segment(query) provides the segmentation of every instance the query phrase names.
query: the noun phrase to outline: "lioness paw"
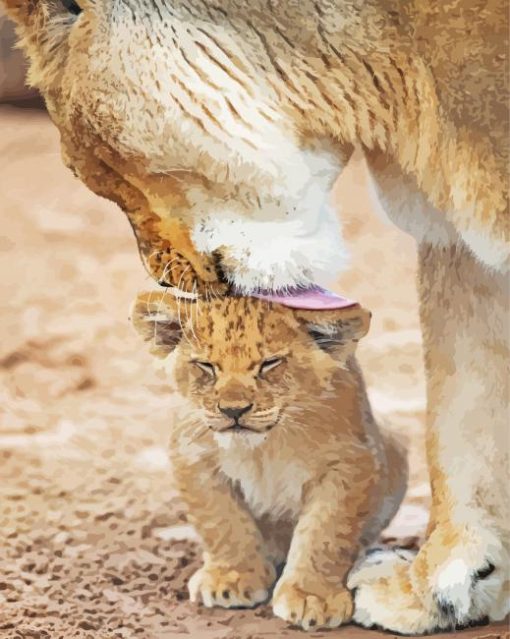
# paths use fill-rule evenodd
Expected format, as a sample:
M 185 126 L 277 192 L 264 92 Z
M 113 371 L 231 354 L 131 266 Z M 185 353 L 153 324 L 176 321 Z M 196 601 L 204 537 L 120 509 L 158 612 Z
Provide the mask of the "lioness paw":
M 435 622 L 427 613 L 426 604 L 417 597 L 412 586 L 409 573 L 414 553 L 406 551 L 401 552 L 388 549 L 374 552 L 366 557 L 350 574 L 347 586 L 355 591 L 355 605 L 354 622 L 367 627 L 380 627 L 404 634 L 409 633 L 418 634 L 425 631 L 427 625 L 432 626 Z
M 198 570 L 191 578 L 188 585 L 191 602 L 202 602 L 204 606 L 209 607 L 217 606 L 227 608 L 242 607 L 251 608 L 267 600 L 269 596 L 269 590 L 275 578 L 274 568 L 269 564 L 263 567 L 255 567 L 231 568 L 223 566 L 205 566 Z
M 350 575 L 348 585 L 356 591 L 356 611 L 353 620 L 365 626 L 377 626 L 404 634 L 414 634 L 459 628 L 478 622 L 487 617 L 494 621 L 503 619 L 508 612 L 508 585 L 503 561 L 496 544 L 492 545 L 490 553 L 485 543 L 454 546 L 442 561 L 434 562 L 438 555 L 433 546 L 435 539 L 428 540 L 417 556 L 405 551 L 383 551 L 371 554 Z
M 494 575 L 495 567 L 490 561 L 482 561 L 480 568 L 476 569 L 461 559 L 454 559 L 439 570 L 435 580 L 433 592 L 434 600 L 443 618 L 449 622 L 450 627 L 461 626 L 476 621 L 476 617 L 483 618 L 485 614 L 478 604 L 478 600 L 490 600 L 490 592 L 498 581 L 498 575 Z
M 272 601 L 272 607 L 275 615 L 292 624 L 300 626 L 306 630 L 314 630 L 320 628 L 334 628 L 350 621 L 353 613 L 353 604 L 352 597 L 349 591 L 343 588 L 335 590 L 328 594 L 317 595 L 306 591 L 293 582 L 284 580 L 277 584 Z

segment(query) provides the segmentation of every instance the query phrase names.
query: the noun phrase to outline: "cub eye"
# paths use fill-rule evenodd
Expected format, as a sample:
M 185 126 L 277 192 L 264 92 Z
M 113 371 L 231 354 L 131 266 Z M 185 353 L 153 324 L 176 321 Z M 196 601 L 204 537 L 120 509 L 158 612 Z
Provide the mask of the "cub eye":
M 264 360 L 260 366 L 259 373 L 262 374 L 266 373 L 280 365 L 283 361 L 283 358 L 279 357 L 272 357 Z
M 194 361 L 193 363 L 200 369 L 207 374 L 212 377 L 215 377 L 215 369 L 214 365 L 208 362 L 200 361 Z
M 74 0 L 60 0 L 61 3 L 64 8 L 69 12 L 75 15 L 79 15 L 82 11 L 82 9 L 78 3 Z

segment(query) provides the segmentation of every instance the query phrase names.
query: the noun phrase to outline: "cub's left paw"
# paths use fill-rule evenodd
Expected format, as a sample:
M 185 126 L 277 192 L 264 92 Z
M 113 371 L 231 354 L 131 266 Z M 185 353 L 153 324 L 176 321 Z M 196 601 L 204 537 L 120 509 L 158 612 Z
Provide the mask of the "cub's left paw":
M 353 603 L 351 593 L 342 587 L 327 594 L 323 593 L 319 595 L 305 590 L 295 582 L 285 579 L 278 582 L 273 595 L 272 604 L 273 611 L 275 615 L 292 624 L 300 626 L 306 630 L 315 630 L 319 628 L 334 628 L 350 621 L 353 613 Z

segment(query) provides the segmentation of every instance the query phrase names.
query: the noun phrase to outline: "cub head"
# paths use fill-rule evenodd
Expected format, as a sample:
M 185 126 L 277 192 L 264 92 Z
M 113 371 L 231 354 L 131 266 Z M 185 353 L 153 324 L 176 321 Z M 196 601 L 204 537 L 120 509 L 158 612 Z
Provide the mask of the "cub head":
M 164 358 L 173 352 L 174 373 L 177 389 L 207 421 L 207 425 L 216 432 L 264 433 L 287 423 L 294 423 L 334 394 L 333 382 L 336 376 L 345 374 L 345 366 L 359 339 L 367 333 L 370 322 L 370 313 L 359 306 L 327 311 L 296 310 L 254 298 L 244 297 L 228 297 L 212 301 L 188 302 L 163 292 L 149 292 L 138 295 L 132 310 L 132 320 L 136 329 L 147 342 L 156 356 Z

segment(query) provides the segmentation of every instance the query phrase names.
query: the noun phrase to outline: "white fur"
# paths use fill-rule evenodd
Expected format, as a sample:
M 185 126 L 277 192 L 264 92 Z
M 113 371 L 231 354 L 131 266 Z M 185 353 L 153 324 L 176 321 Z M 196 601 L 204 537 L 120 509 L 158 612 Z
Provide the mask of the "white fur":
M 497 240 L 490 238 L 483 232 L 472 230 L 466 230 L 461 232 L 462 239 L 469 248 L 480 261 L 490 268 L 503 273 L 508 273 L 510 266 L 510 243 L 503 240 Z
M 433 207 L 428 201 L 424 193 L 420 191 L 414 179 L 403 175 L 400 168 L 396 166 L 387 165 L 383 170 L 369 171 L 369 190 L 377 213 L 383 220 L 391 222 L 410 235 L 419 243 L 425 242 L 444 247 L 449 246 L 457 242 L 459 237 L 453 225 L 446 220 L 444 214 Z
M 458 558 L 451 561 L 444 567 L 439 572 L 436 579 L 436 587 L 435 591 L 436 595 L 449 602 L 453 605 L 460 621 L 468 615 L 471 605 L 471 598 L 472 576 L 471 567 L 463 560 Z
M 248 432 L 238 432 L 234 433 L 230 432 L 215 432 L 213 438 L 220 448 L 224 450 L 236 449 L 236 447 L 241 447 L 247 449 L 254 449 L 263 443 L 267 438 L 267 434 L 247 431 Z
M 331 189 L 341 167 L 328 152 L 301 151 L 287 144 L 287 151 L 291 156 L 288 162 L 282 162 L 278 181 L 268 186 L 259 199 L 260 206 L 252 204 L 247 206 L 238 200 L 211 199 L 211 194 L 200 190 L 193 190 L 187 195 L 197 213 L 192 238 L 198 250 L 208 253 L 220 249 L 224 255 L 223 265 L 229 280 L 245 293 L 262 288 L 280 289 L 317 283 L 326 286 L 332 282 L 345 265 L 347 253 L 342 237 L 339 221 L 329 201 Z M 281 155 L 281 149 L 272 151 Z
M 427 243 L 440 247 L 446 247 L 463 242 L 481 262 L 488 267 L 502 273 L 508 273 L 510 266 L 510 243 L 488 236 L 485 230 L 456 230 L 452 223 L 447 220 L 445 214 L 434 208 L 420 190 L 414 179 L 409 176 L 403 176 L 397 166 L 386 166 L 383 171 L 369 172 L 369 188 L 376 212 L 383 220 L 392 222 L 405 232 L 411 235 L 419 244 Z M 470 220 L 473 214 L 471 213 L 465 217 Z
M 341 238 L 339 226 L 332 210 L 323 206 L 321 210 L 305 211 L 305 220 L 292 218 L 272 221 L 248 219 L 241 213 L 213 210 L 205 223 L 200 225 L 200 230 L 195 229 L 193 239 L 198 249 L 209 253 L 219 248 L 227 248 L 228 265 L 225 269 L 227 278 L 246 294 L 257 289 L 279 289 L 316 283 L 326 286 L 330 284 L 346 262 L 346 251 Z
M 257 517 L 268 514 L 277 519 L 285 515 L 294 518 L 298 515 L 302 500 L 302 489 L 304 484 L 309 478 L 309 472 L 298 463 L 292 464 L 280 462 L 274 457 L 270 459 L 263 454 L 259 456 L 253 456 L 249 449 L 246 455 L 246 444 L 237 438 L 237 434 L 232 434 L 230 444 L 227 449 L 220 452 L 222 471 L 227 478 L 240 488 L 251 512 Z
M 431 578 L 432 591 L 438 600 L 452 604 L 457 623 L 465 623 L 470 619 L 477 619 L 489 613 L 491 620 L 502 620 L 510 611 L 510 602 L 508 596 L 508 580 L 510 576 L 508 570 L 508 557 L 499 540 L 491 531 L 484 527 L 484 521 L 480 521 L 472 530 L 469 538 L 464 545 L 455 547 L 447 561 L 438 568 Z M 490 561 L 495 567 L 494 572 L 483 579 L 476 579 L 477 572 L 487 567 Z

